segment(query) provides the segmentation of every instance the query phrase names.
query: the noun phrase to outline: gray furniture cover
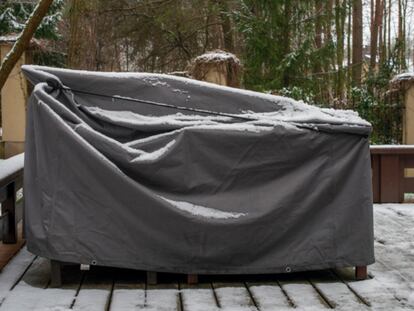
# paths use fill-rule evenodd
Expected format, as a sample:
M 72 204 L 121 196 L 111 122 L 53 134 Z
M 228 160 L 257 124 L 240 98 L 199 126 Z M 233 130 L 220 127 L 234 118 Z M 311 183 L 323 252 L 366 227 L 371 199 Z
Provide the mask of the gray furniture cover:
M 29 100 L 25 157 L 25 226 L 28 250 L 35 254 L 60 261 L 158 271 L 192 273 L 269 273 L 367 265 L 374 262 L 373 241 L 373 221 L 369 142 L 371 126 L 354 112 L 319 108 L 287 98 L 225 87 L 174 76 L 142 73 L 107 73 L 76 71 L 25 65 L 22 71 L 35 87 Z M 237 115 L 233 117 L 186 111 L 131 101 L 120 97 L 126 97 Z

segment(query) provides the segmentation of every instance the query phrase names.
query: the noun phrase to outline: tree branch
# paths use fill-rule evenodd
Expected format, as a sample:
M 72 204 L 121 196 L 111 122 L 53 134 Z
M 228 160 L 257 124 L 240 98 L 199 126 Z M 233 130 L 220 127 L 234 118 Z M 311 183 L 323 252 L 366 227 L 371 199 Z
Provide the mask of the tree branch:
M 43 18 L 46 14 L 53 0 L 40 0 L 32 13 L 29 17 L 22 32 L 21 32 L 9 53 L 6 55 L 2 62 L 0 69 L 0 90 L 1 90 L 13 68 L 16 64 L 23 53 L 27 48 L 33 35 L 40 24 Z

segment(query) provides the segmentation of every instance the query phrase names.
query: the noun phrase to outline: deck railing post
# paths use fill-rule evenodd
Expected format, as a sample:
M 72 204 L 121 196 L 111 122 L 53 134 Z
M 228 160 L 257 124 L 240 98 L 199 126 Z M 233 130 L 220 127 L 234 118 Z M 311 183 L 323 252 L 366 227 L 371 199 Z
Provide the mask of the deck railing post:
M 7 198 L 2 204 L 2 214 L 7 214 L 7 220 L 3 229 L 3 243 L 8 244 L 12 244 L 17 242 L 17 233 L 16 210 L 15 212 L 16 204 L 16 186 L 15 182 L 11 182 L 7 187 L 6 194 L 7 192 Z
M 403 178 L 401 175 L 399 159 L 399 155 L 389 154 L 385 155 L 382 155 L 381 160 L 380 175 L 381 173 L 381 186 L 380 203 L 400 203 L 401 201 L 400 195 L 401 179 Z

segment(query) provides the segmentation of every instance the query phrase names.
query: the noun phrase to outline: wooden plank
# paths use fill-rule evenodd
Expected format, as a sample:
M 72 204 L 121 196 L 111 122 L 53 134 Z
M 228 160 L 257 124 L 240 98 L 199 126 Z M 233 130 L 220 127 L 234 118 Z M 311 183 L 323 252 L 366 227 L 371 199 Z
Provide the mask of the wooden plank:
M 213 285 L 216 294 L 220 305 L 222 309 L 227 310 L 225 309 L 233 310 L 246 311 L 257 310 L 257 309 L 250 296 L 248 291 L 243 283 L 218 283 L 214 282 Z
M 217 304 L 215 296 L 212 288 L 210 283 L 205 283 L 203 284 L 193 285 L 185 284 L 181 284 L 181 289 L 180 289 L 182 297 L 183 310 L 188 311 L 200 311 L 207 310 L 216 311 L 220 309 Z
M 371 154 L 396 154 L 407 155 L 414 154 L 414 147 L 410 147 L 406 145 L 402 147 L 396 147 L 396 145 L 389 147 L 384 146 L 372 145 L 371 147 L 370 145 L 370 150 Z
M 69 308 L 76 292 L 77 283 L 69 283 L 60 289 L 53 289 L 49 288 L 45 290 L 48 286 L 49 282 L 50 268 L 48 260 L 43 258 L 38 257 L 32 264 L 18 284 L 9 293 L 1 306 L 0 310 L 56 310 Z
M 412 178 L 404 178 L 403 185 L 404 194 L 405 193 L 414 193 L 414 178 L 410 177 Z
M 292 279 L 284 279 L 279 282 L 281 287 L 289 296 L 297 307 L 297 308 L 302 309 L 308 308 L 310 305 L 316 309 L 321 309 L 321 310 L 330 308 L 326 304 L 322 297 L 318 294 L 309 282 L 299 279 L 296 280 Z
M 378 155 L 372 155 L 371 158 L 372 178 L 373 201 L 375 203 L 379 203 L 380 201 L 380 156 Z
M 143 310 L 147 308 L 145 301 L 145 284 L 137 284 L 137 286 L 132 286 L 128 288 L 116 284 L 115 287 L 112 299 L 111 310 L 117 311 L 118 310 Z
M 380 189 L 380 203 L 397 203 L 402 202 L 404 198 L 401 197 L 400 188 L 402 186 L 401 182 L 403 177 L 403 171 L 404 170 L 400 169 L 399 157 L 395 155 L 383 155 L 381 158 L 380 178 L 381 182 Z
M 339 277 L 343 279 L 344 283 L 351 288 L 354 293 L 358 296 L 371 305 L 372 310 L 412 310 L 411 308 L 404 306 L 401 302 L 390 289 L 384 281 L 379 277 L 370 278 L 366 280 L 362 281 L 354 281 L 353 269 L 338 269 L 337 272 Z M 370 270 L 375 270 L 371 265 Z
M 176 310 L 181 311 L 181 307 L 182 309 L 178 288 L 178 284 L 174 283 L 175 284 L 167 284 L 147 285 L 145 300 L 145 307 L 151 310 L 167 311 L 171 311 Z
M 144 275 L 141 274 L 136 271 L 128 270 L 120 270 L 120 273 L 117 273 L 116 278 L 114 289 L 112 297 L 111 310 L 117 311 L 118 310 L 144 310 L 146 307 L 145 303 L 146 295 L 146 287 Z
M 357 310 L 370 310 L 370 305 L 366 301 L 350 290 L 347 285 L 340 280 L 335 274 L 328 270 L 323 270 L 325 271 L 311 272 L 309 279 L 311 283 L 321 292 L 335 309 L 344 310 L 342 309 Z
M 18 236 L 17 243 L 13 244 L 4 244 L 0 241 L 0 271 L 4 268 L 11 259 L 18 253 L 20 249 L 24 246 L 25 242 L 22 237 L 22 225 L 20 222 L 18 225 Z
M 288 309 L 294 307 L 289 301 L 278 284 L 279 283 L 265 282 L 266 283 L 261 282 L 259 283 L 255 282 L 253 283 L 248 283 L 249 288 L 255 299 L 258 305 L 258 307 L 261 311 L 280 310 Z
M 27 251 L 24 247 L 8 264 L 0 273 L 0 305 L 2 304 L 6 297 L 10 292 L 13 286 L 17 283 L 34 260 L 35 256 Z
M 400 158 L 404 164 L 404 167 L 407 168 L 414 168 L 414 155 L 401 155 Z
M 106 269 L 102 267 L 98 267 L 94 266 L 91 270 L 85 273 L 85 279 L 75 300 L 74 300 L 72 309 L 80 311 L 100 311 L 109 310 L 110 305 L 112 297 L 112 292 L 114 285 L 113 271 L 110 269 Z

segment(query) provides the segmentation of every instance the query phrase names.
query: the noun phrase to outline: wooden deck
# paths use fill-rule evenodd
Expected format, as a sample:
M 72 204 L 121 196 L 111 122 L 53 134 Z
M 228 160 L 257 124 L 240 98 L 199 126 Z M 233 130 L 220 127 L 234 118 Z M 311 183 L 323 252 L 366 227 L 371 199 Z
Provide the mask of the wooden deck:
M 21 222 L 18 226 L 18 236 L 17 243 L 13 244 L 5 244 L 2 242 L 0 242 L 0 272 L 10 261 L 19 251 L 23 246 L 25 242 L 22 238 L 22 226 Z
M 95 267 L 91 271 L 82 272 L 76 267 L 65 267 L 63 272 L 64 284 L 62 288 L 50 288 L 49 261 L 32 255 L 24 247 L 18 254 L 0 273 L 0 310 L 14 311 L 34 310 L 51 311 L 74 310 L 96 311 L 111 310 L 167 310 L 188 311 L 230 310 L 234 311 L 255 310 L 322 310 L 327 309 L 346 310 L 414 310 L 414 204 L 385 204 L 375 206 L 375 240 L 377 263 L 369 267 L 370 279 L 362 281 L 354 281 L 352 270 L 330 271 L 278 275 L 232 276 L 200 276 L 199 285 L 187 285 L 185 276 L 160 274 L 160 285 L 152 286 L 145 283 L 145 272 Z

